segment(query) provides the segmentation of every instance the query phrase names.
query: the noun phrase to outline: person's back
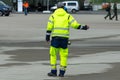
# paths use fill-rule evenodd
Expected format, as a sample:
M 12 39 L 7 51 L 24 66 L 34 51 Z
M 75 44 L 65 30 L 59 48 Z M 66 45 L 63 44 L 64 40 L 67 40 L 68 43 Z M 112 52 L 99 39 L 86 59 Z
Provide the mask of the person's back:
M 117 10 L 117 4 L 118 3 L 114 2 L 113 9 L 114 15 L 112 16 L 112 20 L 115 16 L 116 17 L 116 21 L 118 21 L 118 17 Z
M 114 11 L 117 11 L 117 3 L 114 3 L 113 7 Z
M 50 38 L 50 36 L 52 36 L 51 39 L 52 37 L 50 48 L 50 60 L 51 68 L 51 72 L 48 73 L 48 76 L 57 76 L 57 58 L 56 58 L 58 51 L 60 55 L 60 64 L 59 75 L 60 77 L 64 77 L 65 72 L 67 67 L 68 49 L 69 32 L 69 28 L 72 27 L 76 29 L 88 30 L 86 29 L 90 28 L 86 25 L 83 25 L 83 26 L 78 23 L 77 22 L 73 17 L 64 10 L 64 4 L 60 2 L 60 3 L 57 4 L 58 9 L 56 10 L 55 11 L 53 14 L 51 14 L 49 18 L 47 27 L 46 32 L 46 40 L 49 44 Z
M 56 10 L 52 15 L 54 19 L 54 25 L 53 25 L 55 29 L 59 28 L 63 28 L 67 30 L 65 31 L 63 31 L 62 34 L 68 34 L 69 32 L 69 26 L 68 22 L 69 24 L 68 20 L 69 14 L 62 8 L 60 8 Z M 56 35 L 56 30 L 53 30 L 52 35 L 53 36 L 57 36 L 64 37 L 64 35 Z M 61 31 L 58 31 L 57 34 L 61 34 Z

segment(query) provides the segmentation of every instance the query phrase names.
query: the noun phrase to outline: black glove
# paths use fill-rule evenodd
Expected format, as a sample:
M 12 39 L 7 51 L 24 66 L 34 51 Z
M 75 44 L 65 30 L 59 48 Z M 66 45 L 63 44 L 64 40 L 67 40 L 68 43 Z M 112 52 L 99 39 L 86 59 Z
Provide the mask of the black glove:
M 51 31 L 47 31 L 46 34 L 46 41 L 49 42 L 50 41 L 50 37 Z
M 85 25 L 83 26 L 81 26 L 82 31 L 83 30 L 85 30 L 89 29 L 89 26 Z
M 50 40 L 50 35 L 46 35 L 46 41 L 49 42 Z

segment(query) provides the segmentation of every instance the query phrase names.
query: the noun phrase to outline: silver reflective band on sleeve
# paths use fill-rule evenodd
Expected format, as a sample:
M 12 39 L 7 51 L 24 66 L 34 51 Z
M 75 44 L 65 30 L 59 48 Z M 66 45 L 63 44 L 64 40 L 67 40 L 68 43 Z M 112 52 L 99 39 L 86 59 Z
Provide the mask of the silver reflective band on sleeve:
M 52 30 L 69 30 L 69 28 L 65 28 L 57 27 L 59 28 L 55 28 Z
M 69 22 L 69 26 L 70 25 L 76 20 L 72 20 L 73 21 Z
M 53 21 L 49 20 L 47 21 L 53 24 Z
M 50 35 L 52 33 L 46 33 L 46 35 Z
M 68 34 L 62 34 L 56 33 L 52 33 L 52 36 L 61 36 L 68 37 L 70 35 Z

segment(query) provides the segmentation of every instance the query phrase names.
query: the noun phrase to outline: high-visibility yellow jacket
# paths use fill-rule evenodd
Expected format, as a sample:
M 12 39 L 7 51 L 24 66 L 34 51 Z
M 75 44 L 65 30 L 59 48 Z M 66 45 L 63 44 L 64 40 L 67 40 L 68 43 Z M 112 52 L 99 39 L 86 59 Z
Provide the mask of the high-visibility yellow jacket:
M 76 29 L 81 25 L 72 17 L 74 16 L 72 16 L 66 12 L 63 8 L 57 8 L 59 9 L 55 10 L 56 11 L 52 14 L 51 15 L 49 18 L 48 25 L 47 26 L 47 30 L 48 32 L 52 32 L 51 35 L 53 37 L 57 36 L 58 37 L 62 37 L 69 38 L 69 28 L 71 27 Z

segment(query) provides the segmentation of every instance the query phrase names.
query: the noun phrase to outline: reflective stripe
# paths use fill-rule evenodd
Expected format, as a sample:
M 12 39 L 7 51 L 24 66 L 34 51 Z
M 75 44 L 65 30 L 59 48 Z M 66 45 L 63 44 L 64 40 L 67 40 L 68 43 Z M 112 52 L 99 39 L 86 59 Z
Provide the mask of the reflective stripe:
M 52 36 L 61 36 L 61 37 L 69 37 L 69 28 L 60 28 L 60 27 L 58 27 L 53 29 L 53 33 L 52 33 Z M 59 33 L 59 32 L 56 32 L 57 31 L 61 30 L 62 32 Z M 63 33 L 64 31 L 66 32 L 67 31 L 67 33 Z M 54 32 L 55 31 L 55 32 Z
M 65 71 L 67 67 L 65 66 L 60 66 L 60 70 L 61 70 Z
M 59 28 L 55 28 L 52 30 L 69 30 L 69 28 L 65 28 L 57 27 Z
M 57 67 L 57 65 L 55 64 L 53 65 L 52 63 L 51 67 L 52 69 L 56 69 Z
M 57 66 L 57 64 L 51 64 L 51 66 Z
M 46 35 L 50 35 L 52 33 L 46 33 Z
M 61 36 L 68 37 L 70 35 L 68 34 L 64 34 L 56 33 L 52 33 L 52 36 Z
M 73 21 L 69 22 L 69 26 L 70 25 L 76 20 L 72 20 Z
M 54 22 L 50 20 L 47 21 L 53 24 Z

